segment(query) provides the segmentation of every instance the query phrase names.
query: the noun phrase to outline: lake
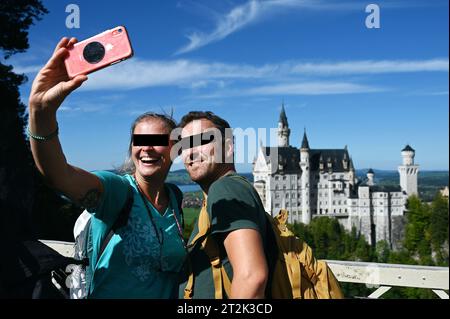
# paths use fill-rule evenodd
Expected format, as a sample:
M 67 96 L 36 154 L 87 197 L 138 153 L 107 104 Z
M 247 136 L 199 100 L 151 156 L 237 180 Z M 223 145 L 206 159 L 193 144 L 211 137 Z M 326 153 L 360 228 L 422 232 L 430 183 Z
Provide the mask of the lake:
M 201 189 L 199 185 L 197 184 L 189 184 L 187 185 L 177 185 L 183 193 L 190 192 L 194 192 L 201 191 Z

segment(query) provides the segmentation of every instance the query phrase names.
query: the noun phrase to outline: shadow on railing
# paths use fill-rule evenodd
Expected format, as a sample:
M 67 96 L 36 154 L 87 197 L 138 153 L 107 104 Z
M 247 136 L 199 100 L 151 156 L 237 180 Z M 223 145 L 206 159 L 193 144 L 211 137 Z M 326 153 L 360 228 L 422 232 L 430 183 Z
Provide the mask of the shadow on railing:
M 379 287 L 367 297 L 370 299 L 377 299 L 394 286 L 401 287 L 408 287 L 430 289 L 442 299 L 449 299 L 449 295 L 444 291 L 449 289 L 449 268 L 445 267 L 425 266 L 359 262 L 331 260 L 326 260 L 337 279 L 341 282 L 346 282 L 358 284 L 365 284 L 372 287 Z M 74 243 L 68 242 L 42 240 L 46 245 L 57 251 L 62 255 L 70 257 L 74 255 Z

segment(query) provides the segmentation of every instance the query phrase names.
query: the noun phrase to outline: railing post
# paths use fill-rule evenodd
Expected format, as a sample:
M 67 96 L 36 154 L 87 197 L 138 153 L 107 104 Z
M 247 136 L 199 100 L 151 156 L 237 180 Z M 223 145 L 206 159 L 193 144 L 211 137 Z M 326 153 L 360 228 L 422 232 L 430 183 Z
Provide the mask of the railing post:
M 442 299 L 449 299 L 449 295 L 443 290 L 438 290 L 432 289 L 432 291 Z
M 378 289 L 368 296 L 368 298 L 377 299 L 393 287 L 387 286 L 380 286 Z

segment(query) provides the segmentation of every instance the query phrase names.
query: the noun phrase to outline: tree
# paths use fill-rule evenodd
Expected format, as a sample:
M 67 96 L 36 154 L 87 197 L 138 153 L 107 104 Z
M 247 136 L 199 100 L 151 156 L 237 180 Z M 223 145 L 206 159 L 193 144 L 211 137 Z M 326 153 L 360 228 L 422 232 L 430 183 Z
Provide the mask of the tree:
M 430 238 L 430 224 L 431 210 L 430 206 L 424 203 L 416 196 L 412 196 L 408 198 L 407 205 L 407 222 L 406 226 L 404 246 L 409 253 L 415 258 L 419 260 L 421 265 L 432 265 Z
M 19 86 L 26 81 L 26 76 L 15 74 L 11 66 L 0 63 L 0 96 L 1 100 L 0 135 L 0 215 L 1 234 L 7 238 L 25 238 L 33 236 L 32 215 L 32 207 L 35 185 L 34 181 L 36 176 L 28 144 L 24 135 L 24 131 L 26 120 L 25 106 L 20 100 Z M 0 47 L 5 59 L 16 53 L 25 51 L 29 47 L 28 40 L 28 29 L 35 21 L 40 19 L 47 11 L 39 0 L 2 0 L 0 4 Z
M 429 230 L 432 250 L 436 255 L 435 259 L 437 264 L 443 266 L 448 265 L 449 259 L 448 245 L 449 227 L 449 215 L 448 200 L 446 199 L 438 192 L 431 205 L 431 214 Z

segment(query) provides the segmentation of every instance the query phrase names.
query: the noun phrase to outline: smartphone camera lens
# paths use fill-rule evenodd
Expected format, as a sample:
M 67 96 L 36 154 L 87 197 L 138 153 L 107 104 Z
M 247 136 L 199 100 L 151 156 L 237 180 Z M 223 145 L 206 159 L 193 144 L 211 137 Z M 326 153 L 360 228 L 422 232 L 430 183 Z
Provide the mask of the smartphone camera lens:
M 122 31 L 122 29 L 120 27 L 118 30 L 118 33 L 121 33 Z
M 105 49 L 103 45 L 101 43 L 97 42 L 91 42 L 84 47 L 83 52 L 83 56 L 86 61 L 92 64 L 94 64 L 100 62 L 103 58 L 105 54 Z

